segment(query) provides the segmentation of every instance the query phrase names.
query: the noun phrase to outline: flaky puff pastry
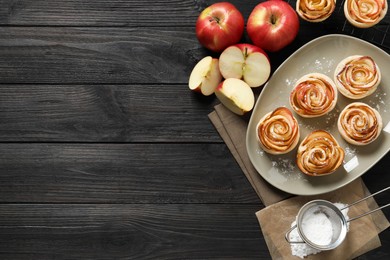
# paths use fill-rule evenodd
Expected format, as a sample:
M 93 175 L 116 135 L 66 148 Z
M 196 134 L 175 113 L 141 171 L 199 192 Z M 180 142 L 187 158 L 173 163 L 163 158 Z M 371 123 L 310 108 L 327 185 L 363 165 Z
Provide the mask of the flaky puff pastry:
M 298 0 L 296 3 L 296 11 L 301 18 L 309 22 L 321 22 L 325 20 L 332 14 L 335 9 L 336 4 L 336 0 Z
M 320 73 L 311 73 L 305 75 L 298 80 L 295 85 L 290 95 L 289 101 L 291 106 L 296 113 L 303 117 L 309 118 L 314 117 L 318 117 L 323 115 L 331 111 L 335 106 L 337 102 L 338 92 L 336 87 L 332 79 L 325 75 Z
M 355 145 L 366 145 L 372 142 L 377 139 L 381 132 L 383 125 L 381 116 L 378 111 L 366 104 L 361 102 L 355 102 L 346 106 L 342 111 L 339 116 L 337 125 L 340 133 L 343 138 L 349 143 Z
M 353 99 L 360 99 L 368 96 L 372 94 L 377 88 L 381 81 L 381 72 L 378 66 L 372 57 L 368 56 L 356 55 L 352 55 L 342 60 L 337 66 L 335 70 L 334 79 L 337 88 L 340 92 L 342 94 L 348 98 Z
M 256 127 L 257 133 L 257 139 L 259 143 L 261 148 L 266 152 L 272 154 L 284 154 L 289 152 L 296 147 L 299 141 L 300 136 L 299 131 L 299 127 L 298 123 L 296 119 L 288 108 L 284 107 L 279 107 L 273 111 L 268 113 L 262 118 L 260 120 Z
M 348 21 L 354 26 L 360 28 L 368 28 L 373 26 L 380 22 L 385 16 L 387 12 L 388 7 L 387 0 L 345 0 L 344 7 L 344 13 Z
M 321 176 L 330 174 L 340 167 L 344 159 L 345 154 L 343 149 L 332 135 L 326 131 L 322 130 L 316 130 L 309 134 L 300 144 L 297 151 L 297 164 L 300 170 L 305 174 L 312 176 Z

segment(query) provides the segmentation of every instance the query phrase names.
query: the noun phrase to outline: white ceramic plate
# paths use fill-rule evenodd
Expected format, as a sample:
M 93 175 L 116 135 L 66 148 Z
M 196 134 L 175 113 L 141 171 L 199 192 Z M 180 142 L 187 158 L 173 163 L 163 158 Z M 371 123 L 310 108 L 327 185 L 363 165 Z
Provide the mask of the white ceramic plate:
M 384 126 L 390 128 L 390 55 L 377 47 L 360 39 L 348 36 L 335 34 L 321 37 L 306 44 L 289 57 L 275 72 L 260 94 L 253 111 L 249 122 L 246 139 L 246 144 L 249 157 L 255 168 L 262 177 L 272 185 L 288 193 L 299 195 L 317 195 L 335 190 L 349 183 L 363 174 L 384 156 L 390 149 L 390 132 L 383 131 L 376 141 L 363 147 L 354 146 L 344 142 L 337 129 L 337 119 L 340 112 L 345 106 L 353 101 L 344 97 L 340 93 L 335 109 L 328 114 L 321 117 L 304 119 L 295 114 L 300 126 L 301 142 L 307 134 L 316 129 L 324 129 L 333 134 L 345 151 L 344 165 L 331 175 L 315 177 L 307 176 L 301 173 L 295 162 L 296 154 L 296 149 L 285 155 L 271 155 L 261 150 L 256 139 L 256 125 L 262 116 L 280 106 L 288 107 L 292 111 L 289 102 L 289 96 L 295 82 L 306 73 L 319 72 L 325 74 L 333 79 L 334 70 L 338 63 L 344 58 L 351 55 L 369 55 L 375 60 L 382 72 L 382 80 L 377 90 L 370 96 L 361 100 L 378 110 L 382 117 Z

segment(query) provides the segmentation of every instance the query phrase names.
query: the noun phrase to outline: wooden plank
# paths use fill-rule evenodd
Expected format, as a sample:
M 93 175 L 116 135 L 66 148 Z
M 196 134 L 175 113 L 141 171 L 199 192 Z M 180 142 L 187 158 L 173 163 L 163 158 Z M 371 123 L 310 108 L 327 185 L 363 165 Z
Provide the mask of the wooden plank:
M 12 144 L 2 143 L 0 147 L 0 203 L 17 202 L 40 203 L 179 203 L 256 203 L 260 201 L 239 167 L 224 144 L 70 144 L 66 143 L 62 144 Z
M 132 1 L 114 0 L 110 1 L 102 0 L 86 0 L 82 1 L 72 0 L 54 0 L 50 1 L 40 0 L 20 0 L 16 1 L 0 0 L 0 25 L 41 25 L 92 26 L 130 26 L 134 27 L 155 26 L 194 26 L 197 18 L 201 11 L 209 5 L 219 1 L 198 1 L 186 0 L 180 1 L 158 0 L 140 0 Z M 235 0 L 231 1 L 243 14 L 246 19 L 250 12 L 257 3 L 247 1 L 244 5 L 242 1 Z
M 0 205 L 0 255 L 2 259 L 183 259 L 269 259 L 270 256 L 254 213 L 260 209 L 259 205 L 215 204 L 128 204 L 121 205 L 91 204 L 84 205 L 21 204 Z M 380 236 L 383 245 L 358 259 L 388 259 L 390 255 L 389 249 L 390 243 L 390 232 L 383 232 Z
M 41 203 L 67 202 L 82 203 L 214 203 L 255 203 L 259 200 L 249 183 L 224 144 L 70 144 L 66 143 L 62 144 L 11 144 L 3 143 L 0 147 L 0 202 L 7 203 L 18 202 Z M 385 187 L 384 183 L 390 183 L 390 177 L 387 173 L 390 155 L 386 155 L 382 160 L 364 175 L 365 182 L 372 193 Z M 378 195 L 376 198 L 379 204 L 386 204 L 388 196 Z
M 89 83 L 94 84 L 151 84 L 188 84 L 188 79 L 193 66 L 208 53 L 199 45 L 194 32 L 184 28 L 94 28 L 39 27 L 0 27 L 0 83 L 46 83 L 69 84 Z
M 194 66 L 199 60 L 208 55 L 218 57 L 218 54 L 209 52 L 198 43 L 194 31 L 184 27 L 127 28 L 65 27 L 0 27 L 0 84 L 142 84 L 188 84 L 188 78 Z M 338 32 L 331 29 L 324 31 L 318 30 L 314 33 L 309 33 L 311 28 L 303 28 L 294 42 L 279 52 L 269 54 L 273 71 L 296 50 L 308 41 L 325 34 Z
M 245 205 L 227 204 L 223 205 L 187 204 L 105 205 L 100 204 L 88 205 L 51 205 L 9 204 L 11 205 L 0 205 L 0 255 L 2 259 L 157 259 L 208 259 L 212 258 L 227 259 L 264 259 L 269 257 L 255 214 L 260 205 Z
M 176 84 L 172 85 L 16 85 L 2 84 L 0 88 L 0 141 L 15 142 L 25 141 L 40 142 L 147 142 L 221 142 L 221 139 L 206 115 L 213 110 L 213 106 L 219 102 L 215 96 L 206 98 L 190 91 L 187 85 Z
M 117 27 L 133 27 L 137 28 L 142 27 L 191 27 L 191 31 L 195 31 L 195 23 L 201 11 L 208 6 L 219 1 L 214 0 L 210 1 L 194 1 L 186 0 L 180 1 L 156 0 L 135 0 L 131 1 L 115 0 L 110 1 L 102 0 L 86 0 L 82 1 L 72 0 L 53 0 L 49 1 L 43 0 L 0 0 L 0 26 L 84 26 Z M 300 35 L 304 30 L 312 34 L 318 32 L 322 34 L 337 33 L 346 33 L 371 42 L 380 46 L 386 46 L 386 51 L 389 51 L 390 45 L 389 37 L 384 37 L 388 29 L 388 21 L 385 21 L 370 29 L 360 30 L 354 27 L 347 22 L 342 8 L 337 8 L 331 18 L 319 24 L 301 23 Z M 235 5 L 242 14 L 246 22 L 251 12 L 256 5 L 265 0 L 257 1 L 249 1 L 231 0 L 230 2 Z M 296 0 L 286 0 L 294 8 L 296 4 Z

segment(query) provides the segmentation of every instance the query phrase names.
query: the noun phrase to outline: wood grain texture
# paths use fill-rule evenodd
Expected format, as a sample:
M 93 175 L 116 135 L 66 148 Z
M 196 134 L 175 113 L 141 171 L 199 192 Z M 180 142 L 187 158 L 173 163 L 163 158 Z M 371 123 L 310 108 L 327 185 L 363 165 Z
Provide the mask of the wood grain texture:
M 111 1 L 99 0 L 86 0 L 82 1 L 72 0 L 53 0 L 48 2 L 44 0 L 22 0 L 14 1 L 0 0 L 0 24 L 7 25 L 55 25 L 78 26 L 129 26 L 134 27 L 157 26 L 193 26 L 198 16 L 203 9 L 209 5 L 219 1 L 187 0 L 180 1 L 158 0 L 145 0 L 131 1 L 115 0 Z M 243 5 L 243 1 L 233 0 L 232 3 L 247 17 L 257 2 L 247 1 Z
M 86 203 L 226 203 L 253 203 L 259 201 L 254 191 L 224 144 L 88 144 L 22 144 L 9 144 L 5 143 L 0 145 L 0 201 L 8 203 L 16 202 L 43 203 L 65 202 Z M 364 175 L 365 182 L 372 193 L 385 187 L 386 183 L 390 183 L 390 177 L 387 173 L 389 154 Z M 382 205 L 388 203 L 388 198 L 385 194 L 376 196 L 378 203 Z M 377 182 L 379 175 L 381 180 Z
M 4 203 L 14 202 L 47 203 L 51 202 L 98 203 L 257 203 L 259 199 L 224 144 L 76 144 L 0 144 L 0 201 Z
M 166 142 L 221 142 L 221 139 L 206 115 L 213 110 L 213 106 L 219 102 L 216 97 L 202 98 L 197 94 L 190 91 L 187 85 L 176 84 L 172 85 L 17 85 L 1 84 L 0 89 L 0 141 L 15 142 L 54 142 Z
M 259 209 L 259 205 L 253 204 L 246 205 L 228 204 L 125 204 L 118 205 L 92 204 L 73 205 L 65 204 L 61 205 L 55 204 L 9 204 L 0 206 L 0 256 L 4 259 L 269 259 L 270 255 L 261 234 L 258 222 L 254 214 Z M 388 251 L 376 249 L 358 259 L 386 259 L 390 256 Z M 390 244 L 389 231 L 380 235 L 383 248 L 388 248 Z
M 194 33 L 185 28 L 80 28 L 55 27 L 0 27 L 0 77 L 2 83 L 24 83 L 29 84 L 38 83 L 75 84 L 81 83 L 102 84 L 118 83 L 123 84 L 155 84 L 159 83 L 172 84 L 188 84 L 188 78 L 193 67 L 200 59 L 206 55 L 206 51 L 198 43 Z
M 188 84 L 188 78 L 195 64 L 202 58 L 209 55 L 219 58 L 219 54 L 209 52 L 198 43 L 194 31 L 184 27 L 127 28 L 76 27 L 0 27 L 0 76 L 2 84 L 129 84 Z M 323 25 L 323 30 L 314 30 L 313 25 L 305 25 L 305 29 L 298 36 L 294 42 L 279 52 L 269 54 L 273 71 L 296 50 L 304 44 L 317 37 L 327 34 L 337 32 L 334 28 Z
M 0 26 L 66 26 L 70 27 L 81 26 L 106 27 L 164 27 L 168 28 L 177 27 L 189 27 L 191 31 L 196 31 L 194 26 L 199 15 L 206 7 L 219 1 L 190 0 L 174 1 L 160 0 L 156 1 L 148 0 L 143 1 L 139 0 L 133 1 L 114 0 L 110 1 L 100 0 L 86 0 L 82 1 L 72 0 L 0 0 Z M 336 9 L 330 18 L 318 24 L 313 24 L 301 21 L 301 32 L 322 32 L 322 34 L 337 33 L 346 33 L 369 41 L 375 44 L 385 46 L 390 51 L 390 37 L 384 37 L 389 28 L 389 19 L 385 19 L 375 27 L 367 29 L 361 29 L 351 26 L 346 20 L 343 11 L 343 1 L 337 1 Z M 253 8 L 259 3 L 266 0 L 250 1 L 230 0 L 242 14 L 246 22 Z M 296 4 L 296 0 L 286 0 L 293 8 Z
M 0 255 L 2 259 L 256 259 L 270 258 L 261 234 L 254 212 L 259 209 L 259 205 L 239 205 L 225 204 L 221 205 L 187 204 L 106 205 L 100 204 L 88 205 L 58 205 L 48 204 L 42 205 L 18 204 L 0 205 Z

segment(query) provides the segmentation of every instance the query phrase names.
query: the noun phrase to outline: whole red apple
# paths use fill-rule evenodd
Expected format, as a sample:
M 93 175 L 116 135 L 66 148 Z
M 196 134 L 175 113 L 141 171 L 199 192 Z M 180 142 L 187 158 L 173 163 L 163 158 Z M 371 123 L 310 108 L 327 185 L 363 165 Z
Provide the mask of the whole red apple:
M 280 50 L 292 42 L 297 35 L 299 28 L 299 21 L 298 16 L 294 9 L 286 2 L 278 0 L 270 0 L 261 3 L 256 6 L 251 13 L 248 19 L 247 28 L 248 35 L 254 45 L 258 46 L 264 50 L 274 52 Z
M 211 5 L 202 11 L 197 20 L 196 25 L 196 35 L 200 43 L 206 48 L 215 52 L 222 52 L 226 47 L 239 42 L 244 31 L 244 19 L 241 13 L 233 4 L 226 2 L 219 2 Z

